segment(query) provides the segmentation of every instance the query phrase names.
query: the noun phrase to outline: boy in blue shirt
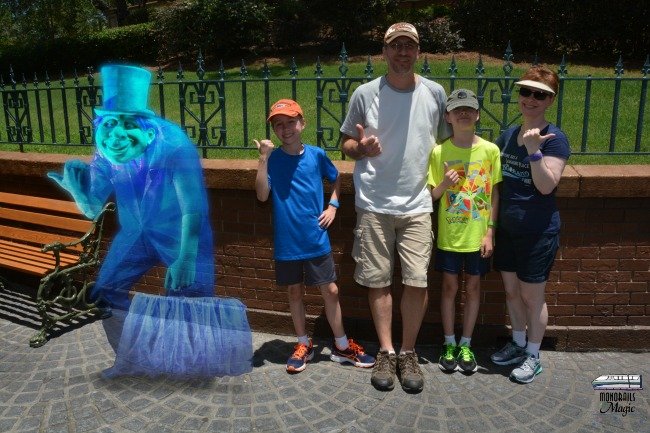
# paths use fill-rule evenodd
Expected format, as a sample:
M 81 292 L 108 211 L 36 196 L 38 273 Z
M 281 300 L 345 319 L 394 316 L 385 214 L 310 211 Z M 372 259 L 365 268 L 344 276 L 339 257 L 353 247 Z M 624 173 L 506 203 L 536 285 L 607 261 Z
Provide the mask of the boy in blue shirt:
M 313 358 L 313 345 L 305 330 L 304 285 L 317 286 L 323 295 L 326 316 L 335 337 L 330 360 L 341 363 L 350 363 L 358 367 L 373 367 L 375 360 L 372 356 L 365 354 L 363 347 L 346 336 L 343 325 L 334 265 L 327 229 L 334 220 L 339 203 L 340 179 L 338 171 L 322 149 L 302 143 L 301 134 L 305 127 L 302 109 L 294 100 L 282 99 L 272 105 L 267 121 L 271 122 L 274 132 L 283 144 L 276 150 L 271 140 L 254 140 L 260 154 L 256 182 L 256 194 L 259 201 L 266 201 L 271 195 L 273 203 L 274 253 L 277 285 L 288 285 L 290 311 L 298 339 L 294 352 L 288 360 L 286 368 L 289 373 L 296 373 L 304 370 L 308 361 Z M 323 210 L 324 204 L 323 177 L 332 185 L 332 193 L 327 208 Z

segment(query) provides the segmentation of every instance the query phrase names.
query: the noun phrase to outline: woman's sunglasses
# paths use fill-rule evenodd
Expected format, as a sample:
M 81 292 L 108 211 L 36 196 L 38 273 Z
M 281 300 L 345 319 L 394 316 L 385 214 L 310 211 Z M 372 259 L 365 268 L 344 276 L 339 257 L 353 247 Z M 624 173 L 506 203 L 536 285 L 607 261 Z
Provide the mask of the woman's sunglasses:
M 523 97 L 529 97 L 533 94 L 534 99 L 541 101 L 545 100 L 549 95 L 548 93 L 541 91 L 533 91 L 529 89 L 524 87 L 520 87 L 519 90 L 519 95 Z

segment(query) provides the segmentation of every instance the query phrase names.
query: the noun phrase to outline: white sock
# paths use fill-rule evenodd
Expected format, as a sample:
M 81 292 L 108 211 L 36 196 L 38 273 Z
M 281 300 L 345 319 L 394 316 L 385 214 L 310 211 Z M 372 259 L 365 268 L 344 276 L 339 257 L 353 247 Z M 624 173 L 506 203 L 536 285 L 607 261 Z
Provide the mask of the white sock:
M 456 342 L 455 335 L 445 335 L 444 338 L 445 344 L 450 344 L 454 346 L 456 346 Z
M 309 341 L 308 335 L 303 335 L 305 336 L 299 336 L 298 339 L 298 343 L 304 344 L 305 346 L 309 347 L 310 342 Z
M 349 347 L 347 335 L 346 337 L 345 333 L 342 337 L 335 337 L 335 343 L 336 345 L 339 350 L 345 350 Z
M 517 331 L 513 330 L 512 333 L 512 337 L 514 342 L 520 347 L 525 347 L 526 345 L 526 331 Z
M 400 351 L 400 355 L 403 354 L 413 353 L 414 351 L 415 350 L 410 350 L 406 351 L 401 349 Z
M 461 336 L 461 337 L 460 341 L 458 345 L 461 346 L 465 345 L 469 347 L 470 347 L 471 343 L 471 337 L 469 337 Z
M 526 348 L 526 352 L 534 356 L 534 357 L 539 359 L 539 351 L 541 344 L 528 342 Z

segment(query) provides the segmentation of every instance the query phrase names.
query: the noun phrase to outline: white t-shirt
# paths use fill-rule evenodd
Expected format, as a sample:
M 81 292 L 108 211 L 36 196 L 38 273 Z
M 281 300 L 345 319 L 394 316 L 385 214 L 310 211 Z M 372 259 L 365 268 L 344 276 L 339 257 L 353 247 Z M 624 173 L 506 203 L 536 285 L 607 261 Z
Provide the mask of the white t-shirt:
M 413 90 L 403 91 L 391 87 L 385 77 L 380 77 L 357 88 L 351 97 L 348 114 L 339 131 L 352 137 L 357 137 L 356 124 L 363 124 L 366 136 L 374 135 L 378 137 L 383 152 L 375 157 L 366 157 L 356 161 L 353 177 L 355 188 L 355 206 L 373 212 L 396 215 L 432 212 L 432 201 L 427 186 L 427 173 L 429 156 L 437 141 L 445 140 L 452 132 L 444 119 L 446 93 L 441 85 L 417 75 L 417 84 Z

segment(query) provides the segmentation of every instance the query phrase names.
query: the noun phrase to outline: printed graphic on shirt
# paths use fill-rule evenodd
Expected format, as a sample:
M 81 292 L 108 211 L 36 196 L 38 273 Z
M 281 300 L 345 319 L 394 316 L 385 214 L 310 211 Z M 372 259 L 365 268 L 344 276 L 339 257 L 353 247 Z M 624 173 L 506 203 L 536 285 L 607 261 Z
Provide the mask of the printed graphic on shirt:
M 530 172 L 530 163 L 519 161 L 516 155 L 508 153 L 502 153 L 504 160 L 502 166 L 502 173 L 504 177 L 508 177 L 520 180 L 522 182 L 527 185 L 532 185 L 532 178 Z
M 490 175 L 492 168 L 489 160 L 481 160 L 464 163 L 463 161 L 458 160 L 456 161 L 448 161 L 448 167 L 457 171 L 460 177 L 459 182 L 446 191 L 443 196 L 446 221 L 451 224 L 467 224 L 472 220 L 476 220 L 489 217 L 491 205 L 490 202 L 490 197 L 493 186 Z

